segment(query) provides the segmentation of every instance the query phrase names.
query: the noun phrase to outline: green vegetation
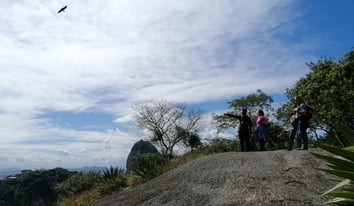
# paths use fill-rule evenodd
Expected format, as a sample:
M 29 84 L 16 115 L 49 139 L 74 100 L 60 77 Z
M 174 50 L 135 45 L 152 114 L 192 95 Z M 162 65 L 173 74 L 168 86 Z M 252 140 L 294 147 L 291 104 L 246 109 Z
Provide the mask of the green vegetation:
M 161 154 L 157 153 L 148 153 L 146 154 L 141 154 L 136 156 L 136 159 L 133 173 L 139 177 L 141 182 L 145 182 L 150 180 L 156 177 L 161 175 L 163 172 L 163 167 L 162 167 L 167 160 L 167 158 L 164 158 Z
M 332 197 L 332 199 L 325 203 L 339 203 L 342 205 L 354 205 L 354 153 L 350 150 L 354 147 L 342 148 L 337 147 L 326 144 L 315 144 L 319 147 L 329 152 L 334 155 L 324 155 L 313 153 L 316 156 L 328 162 L 329 164 L 329 169 L 321 169 L 324 171 L 337 177 L 332 179 L 339 182 L 332 188 L 322 194 Z M 347 140 L 349 142 L 354 146 L 354 131 L 347 130 L 342 132 L 346 134 L 350 133 L 350 136 L 344 136 Z
M 73 173 L 61 168 L 57 168 L 50 170 L 25 170 L 20 174 L 15 175 L 8 178 L 0 181 L 0 205 L 9 205 L 13 206 L 28 205 L 55 205 L 58 198 L 58 194 L 55 190 L 55 186 L 63 182 L 67 179 L 75 173 Z
M 315 63 L 309 63 L 308 65 L 311 70 L 312 71 L 295 83 L 291 88 L 287 89 L 286 95 L 287 95 L 291 101 L 296 96 L 300 96 L 310 105 L 315 109 L 314 117 L 311 121 L 312 129 L 313 132 L 320 131 L 325 133 L 325 138 L 329 143 L 343 147 L 348 146 L 349 144 L 338 129 L 334 126 L 336 125 L 347 126 L 354 130 L 353 119 L 354 108 L 353 104 L 354 100 L 354 51 L 351 51 L 338 61 L 334 61 L 330 59 L 322 59 Z M 289 102 L 280 109 L 277 118 L 284 120 L 289 118 L 288 115 L 288 108 L 292 106 L 293 102 Z
M 101 176 L 99 173 L 95 172 L 80 172 L 71 176 L 65 181 L 59 184 L 55 187 L 56 192 L 58 193 L 60 198 L 65 198 L 70 196 L 90 189 L 93 188 L 96 184 L 101 182 Z
M 110 168 L 103 171 L 103 181 L 106 182 L 117 182 L 115 181 L 122 182 L 122 184 L 125 180 L 123 175 L 124 173 L 124 169 L 116 167 L 110 166 Z

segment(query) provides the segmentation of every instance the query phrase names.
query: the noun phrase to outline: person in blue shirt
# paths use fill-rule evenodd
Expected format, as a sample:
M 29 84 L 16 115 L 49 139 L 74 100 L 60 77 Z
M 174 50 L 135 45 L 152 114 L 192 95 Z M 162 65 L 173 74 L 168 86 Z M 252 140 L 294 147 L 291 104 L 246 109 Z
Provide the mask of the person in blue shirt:
M 308 148 L 308 140 L 307 131 L 306 131 L 309 126 L 308 120 L 306 116 L 307 112 L 307 107 L 305 103 L 301 97 L 296 95 L 295 100 L 295 105 L 293 108 L 292 115 L 296 116 L 295 117 L 292 123 L 293 128 L 290 134 L 288 146 L 288 150 L 292 150 L 294 138 L 297 134 L 298 140 L 297 138 L 298 142 L 299 150 L 307 150 Z

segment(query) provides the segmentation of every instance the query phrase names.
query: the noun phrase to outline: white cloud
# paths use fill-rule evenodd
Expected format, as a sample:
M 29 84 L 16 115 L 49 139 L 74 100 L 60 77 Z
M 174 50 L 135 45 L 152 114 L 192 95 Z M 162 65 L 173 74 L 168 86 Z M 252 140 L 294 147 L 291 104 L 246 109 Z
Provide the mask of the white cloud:
M 276 93 L 281 92 L 305 72 L 303 63 L 306 59 L 300 55 L 296 44 L 291 45 L 275 38 L 276 33 L 283 34 L 294 28 L 285 25 L 297 17 L 291 11 L 291 1 L 276 0 L 272 1 L 257 0 L 249 1 L 140 1 L 81 0 L 73 1 L 24 1 L 8 1 L 0 6 L 1 15 L 0 20 L 0 69 L 0 129 L 5 138 L 1 138 L 0 142 L 14 158 L 8 161 L 10 165 L 21 160 L 48 164 L 52 161 L 62 161 L 64 165 L 70 164 L 87 165 L 91 162 L 108 163 L 110 158 L 123 160 L 136 139 L 134 132 L 108 131 L 83 131 L 50 124 L 44 119 L 38 119 L 38 114 L 51 111 L 84 112 L 109 112 L 115 115 L 117 125 L 131 120 L 131 105 L 161 98 L 179 102 L 192 103 L 218 99 L 251 93 L 259 88 Z M 26 147 L 21 152 L 15 142 L 28 142 L 38 140 L 34 148 L 28 143 L 20 145 Z M 49 145 L 37 143 L 46 140 L 54 141 L 60 139 L 67 141 Z M 68 7 L 65 12 L 58 14 L 57 10 L 67 3 Z M 69 159 L 60 159 L 64 153 Z

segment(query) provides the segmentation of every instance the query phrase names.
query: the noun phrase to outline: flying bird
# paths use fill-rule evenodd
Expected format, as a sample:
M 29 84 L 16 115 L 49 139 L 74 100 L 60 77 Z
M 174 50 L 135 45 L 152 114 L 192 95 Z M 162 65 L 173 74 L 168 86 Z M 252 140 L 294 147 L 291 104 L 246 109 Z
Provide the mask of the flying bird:
M 65 6 L 61 8 L 58 12 L 59 13 L 63 12 L 67 7 L 68 6 Z

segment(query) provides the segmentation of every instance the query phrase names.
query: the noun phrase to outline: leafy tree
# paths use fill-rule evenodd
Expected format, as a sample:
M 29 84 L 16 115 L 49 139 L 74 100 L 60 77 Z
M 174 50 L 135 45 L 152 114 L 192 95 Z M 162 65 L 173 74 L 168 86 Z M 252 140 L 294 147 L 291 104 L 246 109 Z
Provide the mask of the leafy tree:
M 55 189 L 61 198 L 64 198 L 81 192 L 92 188 L 98 183 L 102 181 L 100 173 L 94 172 L 80 172 L 71 176 L 65 181 L 59 184 L 55 187 Z
M 190 135 L 188 139 L 188 144 L 191 148 L 192 152 L 195 148 L 201 147 L 202 145 L 202 143 L 200 137 L 196 134 L 194 133 Z
M 205 144 L 200 148 L 198 148 L 198 152 L 200 152 L 206 155 L 217 153 L 228 152 L 235 151 L 239 151 L 239 142 L 235 140 L 232 140 L 220 137 L 216 137 L 218 138 L 215 138 L 207 140 L 207 143 Z
M 200 147 L 202 144 L 201 139 L 197 133 L 195 132 L 188 131 L 183 128 L 177 128 L 177 135 L 181 137 L 182 137 L 184 145 L 191 148 L 192 151 L 196 148 Z
M 265 140 L 266 148 L 270 149 L 271 150 L 280 149 L 284 149 L 285 147 L 285 142 L 288 142 L 288 139 L 289 133 L 287 132 L 286 131 L 283 126 L 282 126 L 277 123 L 272 122 L 268 122 L 266 125 L 266 131 L 267 135 Z
M 51 170 L 25 170 L 20 174 L 15 175 L 8 178 L 0 181 L 0 205 L 11 205 L 15 206 L 20 205 L 55 205 L 58 198 L 58 194 L 54 189 L 56 185 L 64 181 L 74 173 L 61 168 L 56 168 Z
M 134 118 L 138 126 L 139 127 L 148 131 L 150 140 L 151 141 L 158 144 L 162 151 L 162 154 L 167 156 L 171 160 L 173 156 L 173 150 L 176 145 L 186 140 L 186 135 L 179 135 L 179 132 L 182 127 L 185 132 L 192 132 L 196 130 L 197 124 L 201 118 L 200 113 L 193 110 L 187 111 L 184 106 L 176 105 L 170 102 L 164 101 L 157 101 L 147 105 L 138 105 L 132 108 L 135 110 Z
M 16 190 L 17 180 L 15 179 L 6 179 L 4 180 L 0 180 L 0 205 L 10 205 L 10 203 L 15 203 L 14 191 Z
M 315 115 L 312 121 L 313 130 L 321 130 L 329 134 L 329 133 L 336 134 L 333 136 L 327 136 L 331 138 L 334 137 L 341 146 L 346 146 L 348 143 L 339 132 L 335 129 L 334 125 L 339 125 L 348 126 L 354 129 L 353 125 L 354 121 L 353 113 L 354 109 L 354 51 L 351 51 L 337 62 L 328 58 L 321 59 L 316 63 L 309 63 L 308 65 L 310 68 L 311 72 L 304 77 L 298 80 L 292 88 L 287 89 L 286 94 L 290 99 L 294 99 L 295 96 L 301 96 L 311 107 L 315 108 Z

